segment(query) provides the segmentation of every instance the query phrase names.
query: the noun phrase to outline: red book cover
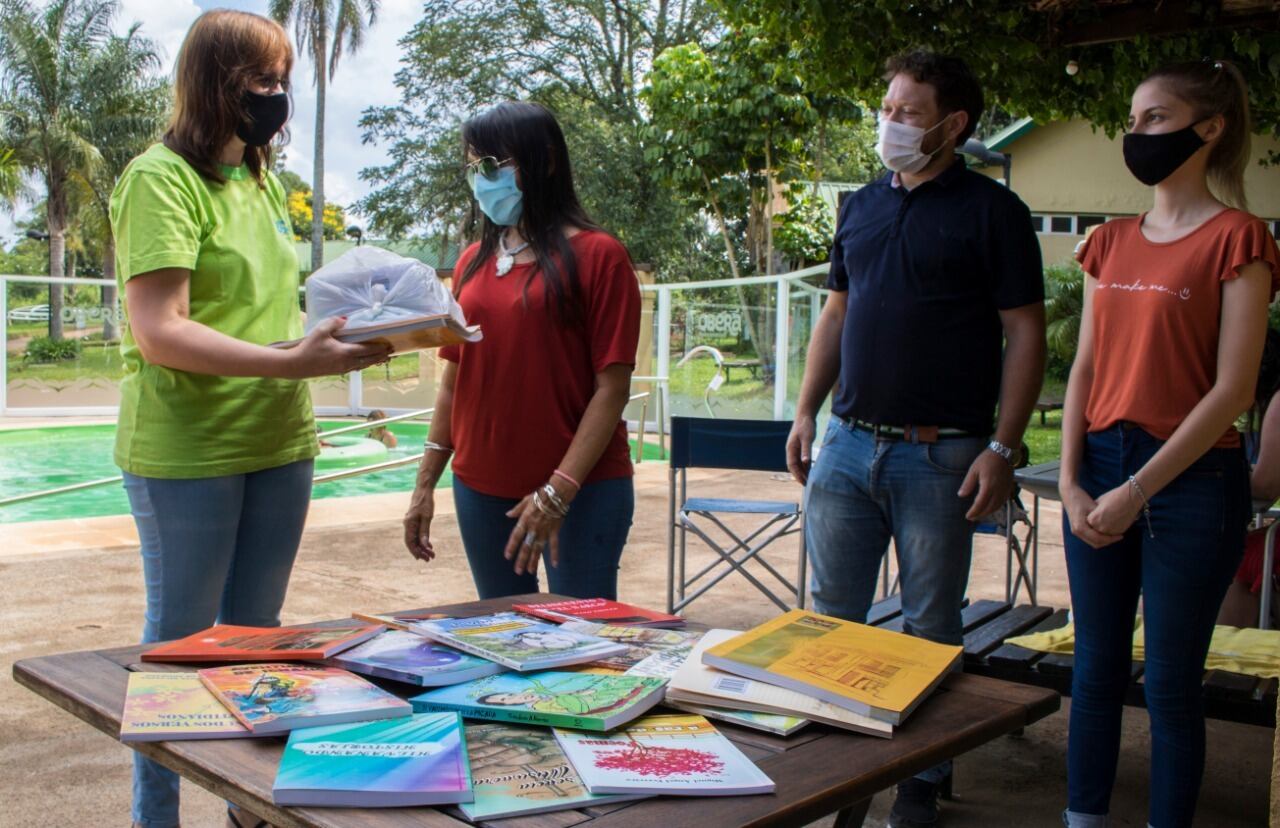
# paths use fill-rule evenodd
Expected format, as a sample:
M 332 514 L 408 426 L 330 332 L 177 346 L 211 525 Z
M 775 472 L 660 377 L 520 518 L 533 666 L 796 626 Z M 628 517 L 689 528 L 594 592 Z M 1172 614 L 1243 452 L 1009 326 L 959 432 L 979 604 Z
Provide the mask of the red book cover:
M 182 639 L 160 645 L 143 653 L 141 659 L 146 662 L 175 662 L 316 661 L 328 658 L 373 637 L 385 629 L 380 625 L 354 623 L 340 626 L 302 626 L 269 628 L 226 625 L 217 625 Z
M 678 616 L 661 613 L 621 602 L 599 598 L 530 604 L 514 604 L 514 610 L 558 623 L 581 620 L 620 626 L 679 627 L 684 625 L 686 621 Z

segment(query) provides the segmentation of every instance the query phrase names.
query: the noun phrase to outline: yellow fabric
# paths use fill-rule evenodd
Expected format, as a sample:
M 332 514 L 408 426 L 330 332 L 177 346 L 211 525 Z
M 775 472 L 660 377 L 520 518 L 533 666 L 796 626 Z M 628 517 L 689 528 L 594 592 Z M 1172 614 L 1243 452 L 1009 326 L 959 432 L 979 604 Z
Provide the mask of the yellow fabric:
M 1216 626 L 1204 668 L 1245 674 L 1265 678 L 1280 678 L 1280 630 L 1266 630 Z M 1074 650 L 1074 629 L 1070 623 L 1063 627 L 1049 631 L 1008 638 L 1006 643 L 1052 654 L 1072 654 Z M 1135 620 L 1133 639 L 1133 661 L 1143 661 L 1145 656 L 1142 621 L 1140 617 Z

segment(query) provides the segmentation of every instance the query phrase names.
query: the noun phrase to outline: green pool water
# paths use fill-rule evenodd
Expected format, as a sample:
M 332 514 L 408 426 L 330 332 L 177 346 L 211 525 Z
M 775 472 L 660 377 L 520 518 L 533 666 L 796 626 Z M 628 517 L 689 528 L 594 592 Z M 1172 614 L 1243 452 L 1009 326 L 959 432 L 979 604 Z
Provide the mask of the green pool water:
M 0 499 L 118 475 L 120 471 L 112 461 L 115 424 L 102 425 L 60 426 L 0 431 Z M 0 524 L 128 514 L 130 509 L 122 484 L 117 483 L 0 507 Z M 412 463 L 399 468 L 314 485 L 312 498 L 319 499 L 369 494 L 413 491 L 417 465 Z M 420 451 L 429 426 L 418 423 L 393 423 L 387 427 L 398 437 L 398 446 L 376 462 L 410 456 Z M 353 421 L 322 421 L 320 426 L 326 430 L 348 425 Z M 645 458 L 658 458 L 657 446 L 645 445 Z M 442 487 L 452 484 L 447 470 L 438 484 Z M 317 468 L 317 474 L 340 470 L 338 466 Z M 358 437 L 362 432 L 349 432 Z

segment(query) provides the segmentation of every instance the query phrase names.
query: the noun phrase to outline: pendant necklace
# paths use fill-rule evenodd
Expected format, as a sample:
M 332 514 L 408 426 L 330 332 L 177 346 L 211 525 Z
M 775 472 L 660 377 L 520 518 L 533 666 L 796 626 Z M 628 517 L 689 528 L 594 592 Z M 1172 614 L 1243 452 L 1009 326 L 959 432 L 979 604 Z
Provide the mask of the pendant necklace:
M 514 264 L 514 257 L 530 246 L 528 240 L 513 248 L 508 249 L 505 244 L 505 232 L 499 236 L 498 243 L 500 253 L 496 262 L 496 274 L 499 278 L 510 272 Z

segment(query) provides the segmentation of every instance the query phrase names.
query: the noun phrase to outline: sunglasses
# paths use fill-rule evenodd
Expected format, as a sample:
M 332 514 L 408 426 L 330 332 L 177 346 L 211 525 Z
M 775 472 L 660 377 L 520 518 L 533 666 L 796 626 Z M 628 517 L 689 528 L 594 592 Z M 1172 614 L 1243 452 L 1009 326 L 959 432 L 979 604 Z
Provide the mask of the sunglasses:
M 469 163 L 465 167 L 466 178 L 469 185 L 474 186 L 476 177 L 480 176 L 490 181 L 495 181 L 502 167 L 513 163 L 513 159 L 499 160 L 492 156 L 485 156 Z

